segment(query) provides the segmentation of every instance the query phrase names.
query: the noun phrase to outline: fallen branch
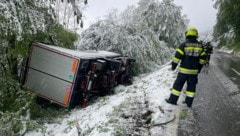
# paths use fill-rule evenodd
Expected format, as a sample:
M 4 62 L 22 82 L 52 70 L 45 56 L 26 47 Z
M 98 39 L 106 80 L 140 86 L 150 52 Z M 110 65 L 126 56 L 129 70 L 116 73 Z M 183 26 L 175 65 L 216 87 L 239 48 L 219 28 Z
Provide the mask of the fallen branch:
M 174 117 L 170 120 L 166 122 L 155 124 L 151 125 L 154 126 L 152 127 L 165 125 L 175 120 L 176 118 L 175 114 Z

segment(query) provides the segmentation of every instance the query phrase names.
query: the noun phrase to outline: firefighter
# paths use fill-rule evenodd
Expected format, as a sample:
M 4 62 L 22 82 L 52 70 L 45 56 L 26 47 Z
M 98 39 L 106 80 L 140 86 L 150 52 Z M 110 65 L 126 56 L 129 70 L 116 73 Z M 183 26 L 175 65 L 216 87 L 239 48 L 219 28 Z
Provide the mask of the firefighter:
M 179 63 L 180 63 L 179 70 L 177 77 L 173 85 L 169 99 L 166 99 L 166 102 L 177 106 L 177 102 L 184 84 L 187 82 L 186 95 L 186 97 L 184 103 L 186 103 L 188 107 L 191 107 L 192 105 L 195 94 L 197 81 L 198 81 L 198 73 L 200 73 L 202 67 L 206 62 L 206 55 L 204 51 L 203 46 L 202 44 L 198 42 L 197 38 L 198 36 L 198 32 L 196 28 L 192 27 L 188 28 L 185 34 L 186 37 L 186 41 L 179 46 L 176 50 L 175 56 L 173 57 L 171 70 L 172 69 L 174 71 Z
M 212 45 L 210 41 L 208 41 L 204 46 L 204 50 L 206 54 L 206 65 L 209 65 L 211 54 L 213 53 L 213 49 Z

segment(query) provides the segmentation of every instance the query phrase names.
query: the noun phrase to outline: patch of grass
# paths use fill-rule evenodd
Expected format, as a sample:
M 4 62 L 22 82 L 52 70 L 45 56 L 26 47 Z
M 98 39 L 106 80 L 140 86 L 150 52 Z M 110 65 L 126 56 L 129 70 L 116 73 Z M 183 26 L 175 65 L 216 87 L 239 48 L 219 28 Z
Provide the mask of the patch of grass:
M 179 114 L 180 119 L 184 119 L 188 116 L 188 112 L 186 111 L 181 111 Z
M 70 120 L 66 123 L 70 126 L 75 126 L 77 124 L 77 120 Z
M 42 98 L 37 97 L 35 100 L 36 102 L 31 104 L 30 106 L 31 112 L 31 118 L 32 120 L 36 120 L 39 123 L 43 123 L 47 122 L 49 123 L 54 121 L 54 120 L 67 114 L 70 110 L 60 106 L 56 104 L 46 100 Z
M 103 104 L 107 104 L 109 102 L 106 102 L 110 99 L 109 98 L 108 96 L 105 96 L 100 98 L 100 103 Z
M 92 132 L 94 128 L 91 128 L 88 126 L 87 125 L 88 129 L 86 129 L 86 132 L 85 130 L 83 134 L 81 135 L 86 136 L 87 136 Z
M 120 126 L 116 127 L 115 128 L 116 132 L 115 130 L 114 135 L 115 136 L 124 136 L 131 135 L 127 132 L 126 128 L 124 128 Z
M 110 118 L 108 122 L 109 123 L 118 123 L 119 121 L 119 119 L 114 118 Z
M 100 131 L 98 132 L 108 132 L 110 129 L 104 126 L 108 126 L 106 125 L 102 126 L 102 125 L 101 125 L 96 128 Z

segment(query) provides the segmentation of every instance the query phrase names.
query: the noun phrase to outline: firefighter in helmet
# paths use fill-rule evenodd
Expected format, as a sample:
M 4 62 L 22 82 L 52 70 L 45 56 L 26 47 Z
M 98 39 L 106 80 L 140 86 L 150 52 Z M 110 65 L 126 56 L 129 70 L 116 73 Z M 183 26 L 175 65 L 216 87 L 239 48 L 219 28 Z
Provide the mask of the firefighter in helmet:
M 213 52 L 213 47 L 210 41 L 207 41 L 205 45 L 204 46 L 204 50 L 206 54 L 206 65 L 209 65 L 211 55 Z
M 206 62 L 206 55 L 204 51 L 203 46 L 197 39 L 198 35 L 198 32 L 196 28 L 192 27 L 191 27 L 189 28 L 188 28 L 185 34 L 186 38 L 186 41 L 179 46 L 176 50 L 175 56 L 173 57 L 171 70 L 175 70 L 178 64 L 179 63 L 180 63 L 179 70 L 177 77 L 173 85 L 169 99 L 166 99 L 166 102 L 172 104 L 176 105 L 182 89 L 185 83 L 186 82 L 187 82 L 186 95 L 185 102 L 189 108 L 190 106 L 191 108 L 195 94 L 197 81 L 198 81 L 198 73 L 200 73 L 202 67 Z

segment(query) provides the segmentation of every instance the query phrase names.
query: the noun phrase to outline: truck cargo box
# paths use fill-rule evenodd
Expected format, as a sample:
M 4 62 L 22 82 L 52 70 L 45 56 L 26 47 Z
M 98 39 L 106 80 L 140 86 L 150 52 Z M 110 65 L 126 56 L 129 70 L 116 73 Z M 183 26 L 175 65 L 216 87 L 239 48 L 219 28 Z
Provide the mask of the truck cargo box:
M 80 104 L 86 107 L 86 102 L 93 93 L 94 92 L 100 93 L 101 91 L 105 91 L 110 89 L 119 84 L 125 82 L 130 79 L 129 68 L 130 70 L 130 64 L 134 60 L 127 57 L 124 57 L 119 54 L 111 52 L 105 51 L 80 51 L 72 50 L 50 45 L 45 44 L 41 43 L 33 43 L 31 47 L 31 51 L 29 56 L 29 60 L 27 66 L 27 71 L 25 75 L 25 84 L 28 89 L 34 92 L 41 97 L 42 97 L 66 107 L 73 107 Z

